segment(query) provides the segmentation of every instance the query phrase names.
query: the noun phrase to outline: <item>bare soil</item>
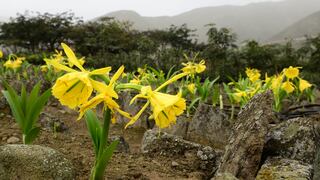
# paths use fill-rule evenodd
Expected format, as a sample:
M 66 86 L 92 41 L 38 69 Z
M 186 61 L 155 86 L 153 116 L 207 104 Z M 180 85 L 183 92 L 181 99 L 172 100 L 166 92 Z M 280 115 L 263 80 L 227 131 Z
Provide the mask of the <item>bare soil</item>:
M 114 154 L 106 170 L 106 179 L 150 179 L 154 180 L 161 179 L 203 179 L 205 175 L 201 172 L 190 168 L 191 164 L 183 157 L 172 158 L 164 156 L 155 156 L 145 155 L 140 152 L 141 141 L 145 130 L 144 128 L 132 128 L 124 129 L 122 125 L 111 125 L 110 135 L 118 135 L 123 136 L 125 140 L 130 146 L 130 153 L 120 153 L 118 152 Z M 64 123 L 68 129 L 62 132 L 54 132 L 47 128 L 43 128 L 40 135 L 34 143 L 40 145 L 50 147 L 59 151 L 62 153 L 72 162 L 76 172 L 76 179 L 83 180 L 88 179 L 92 165 L 94 161 L 94 155 L 91 140 L 86 129 L 85 121 L 76 121 L 78 113 L 70 111 L 60 106 L 47 106 L 44 111 L 45 112 L 57 118 Z M 7 144 L 7 139 L 11 137 L 15 137 L 19 138 L 21 144 L 21 133 L 19 128 L 12 116 L 11 117 L 9 108 L 0 110 L 0 145 L 4 145 Z M 178 165 L 172 165 L 178 163 Z

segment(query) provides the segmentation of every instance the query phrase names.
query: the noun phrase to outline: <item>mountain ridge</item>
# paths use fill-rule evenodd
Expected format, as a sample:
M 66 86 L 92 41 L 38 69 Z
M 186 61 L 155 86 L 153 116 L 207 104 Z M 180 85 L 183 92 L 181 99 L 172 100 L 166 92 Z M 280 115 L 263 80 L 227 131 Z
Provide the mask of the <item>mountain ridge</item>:
M 110 16 L 108 17 L 114 17 L 121 21 L 127 20 L 133 22 L 133 27 L 139 30 L 160 29 L 166 29 L 172 24 L 179 26 L 186 23 L 189 29 L 197 29 L 198 39 L 201 41 L 206 41 L 206 36 L 207 28 L 203 26 L 210 23 L 214 23 L 218 27 L 225 27 L 229 28 L 239 36 L 239 41 L 250 39 L 255 39 L 259 41 L 266 41 L 296 22 L 317 11 L 320 10 L 320 1 L 316 0 L 285 0 L 287 1 L 253 3 L 246 5 L 239 6 L 231 5 L 218 6 L 197 8 L 177 15 L 171 16 L 149 17 L 141 15 L 133 11 L 123 10 L 109 13 L 100 17 Z

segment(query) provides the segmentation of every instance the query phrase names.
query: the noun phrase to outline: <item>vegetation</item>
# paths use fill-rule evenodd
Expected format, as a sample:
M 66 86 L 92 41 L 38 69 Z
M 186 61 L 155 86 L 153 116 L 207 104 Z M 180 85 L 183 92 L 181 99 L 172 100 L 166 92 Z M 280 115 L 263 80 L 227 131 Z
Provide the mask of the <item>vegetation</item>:
M 35 86 L 29 94 L 26 92 L 26 88 L 22 85 L 21 94 L 20 96 L 7 82 L 3 82 L 6 88 L 2 93 L 8 102 L 12 111 L 12 113 L 22 132 L 23 136 L 23 144 L 30 144 L 33 142 L 40 132 L 40 127 L 37 126 L 37 122 L 40 114 L 42 110 L 46 104 L 48 100 L 51 95 L 51 89 L 46 90 L 43 94 L 39 94 L 40 92 L 40 82 Z
M 320 84 L 319 67 L 314 65 L 318 63 L 320 54 L 320 37 L 309 38 L 301 46 L 294 48 L 293 43 L 289 41 L 285 44 L 259 44 L 258 42 L 251 40 L 240 45 L 236 43 L 236 35 L 227 28 L 217 28 L 214 24 L 207 25 L 209 29 L 207 33 L 207 43 L 197 42 L 194 34 L 194 30 L 190 30 L 185 24 L 179 27 L 172 26 L 165 30 L 151 30 L 142 32 L 132 29 L 131 23 L 125 22 L 119 22 L 111 18 L 103 18 L 97 21 L 89 22 L 85 23 L 70 13 L 63 13 L 54 15 L 46 13 L 35 16 L 28 14 L 21 14 L 0 26 L 0 43 L 12 48 L 11 50 L 26 57 L 29 62 L 38 64 L 43 63 L 42 59 L 48 57 L 55 49 L 59 49 L 59 43 L 63 41 L 76 44 L 75 48 L 76 52 L 85 57 L 88 65 L 97 68 L 105 66 L 112 66 L 119 67 L 124 64 L 130 72 L 136 69 L 142 64 L 147 64 L 158 69 L 162 69 L 165 73 L 169 71 L 173 65 L 180 64 L 184 59 L 183 54 L 189 56 L 193 56 L 197 53 L 199 57 L 206 59 L 207 67 L 208 70 L 202 75 L 212 78 L 220 76 L 219 81 L 227 82 L 229 77 L 236 79 L 240 73 L 244 75 L 245 66 L 259 69 L 263 73 L 273 74 L 288 66 L 297 66 L 304 67 L 303 76 L 318 85 Z M 8 55 L 9 50 L 4 50 L 4 55 Z

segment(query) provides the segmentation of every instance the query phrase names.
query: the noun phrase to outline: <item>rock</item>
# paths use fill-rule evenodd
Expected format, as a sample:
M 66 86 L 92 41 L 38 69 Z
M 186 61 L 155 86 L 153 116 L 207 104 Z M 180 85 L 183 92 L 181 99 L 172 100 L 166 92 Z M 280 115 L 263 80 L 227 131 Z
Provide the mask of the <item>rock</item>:
M 267 135 L 265 149 L 265 156 L 271 155 L 271 156 L 275 155 L 280 156 L 283 158 L 298 160 L 312 165 L 315 158 L 316 142 L 320 139 L 315 139 L 313 129 L 314 124 L 318 121 L 316 117 L 299 117 L 287 120 L 270 128 L 269 132 Z
M 212 176 L 219 163 L 222 153 L 219 151 L 217 151 L 208 146 L 204 146 L 199 144 L 184 140 L 181 137 L 170 134 L 164 132 L 160 132 L 154 129 L 152 130 L 147 130 L 144 135 L 142 142 L 142 146 L 141 147 L 142 153 L 146 154 L 150 156 L 165 156 L 175 158 L 175 160 L 180 158 L 184 160 L 188 161 L 189 168 L 194 168 L 194 170 L 200 169 L 205 172 L 208 176 Z M 188 157 L 184 156 L 188 153 Z
M 171 165 L 172 167 L 176 167 L 179 166 L 179 163 L 175 162 L 177 161 L 172 161 Z
M 189 125 L 187 133 L 187 140 L 195 142 L 206 145 L 210 145 L 212 147 L 222 149 L 224 150 L 225 145 L 228 143 L 228 139 L 231 133 L 231 125 L 227 118 L 229 118 L 224 112 L 217 108 L 213 108 L 212 106 L 207 104 L 201 103 L 198 107 Z
M 236 178 L 236 177 L 229 173 L 218 173 L 215 177 L 210 180 L 238 180 L 238 178 Z
M 123 91 L 119 93 L 119 100 L 120 104 L 119 104 L 122 110 L 129 113 L 129 114 L 134 115 L 138 113 L 146 102 L 144 99 L 137 99 L 134 103 L 130 105 L 130 102 L 131 100 L 136 94 L 132 92 L 128 91 Z M 154 122 L 148 119 L 150 115 L 148 112 L 148 110 L 144 111 L 138 120 L 132 125 L 129 127 L 142 127 L 148 129 L 150 129 L 154 127 Z M 127 124 L 129 120 L 121 115 L 119 114 L 117 117 L 117 123 L 122 124 Z
M 8 137 L 7 142 L 9 144 L 15 144 L 19 142 L 21 140 L 18 138 L 13 136 L 9 138 Z
M 130 149 L 129 144 L 125 141 L 124 137 L 120 136 L 112 136 L 109 138 L 110 142 L 112 142 L 116 140 L 119 141 L 119 142 L 115 151 L 117 152 L 126 153 L 130 153 Z
M 0 109 L 6 109 L 4 108 L 9 107 L 9 105 L 6 100 L 4 96 L 3 97 L 2 93 L 0 93 Z
M 68 128 L 63 121 L 63 120 L 60 119 L 47 113 L 42 112 L 40 115 L 40 122 L 41 126 L 50 131 L 57 132 L 64 132 L 68 130 Z
M 187 138 L 187 136 L 189 124 L 192 119 L 192 117 L 188 117 L 184 115 L 181 115 L 177 117 L 176 124 L 172 125 L 172 126 L 161 130 L 161 131 L 178 136 L 180 136 L 185 139 Z M 159 128 L 155 126 L 154 128 L 157 129 Z
M 283 159 L 278 157 L 275 157 L 268 159 L 262 166 L 258 173 L 256 180 L 261 180 L 282 179 L 303 180 L 309 180 L 311 179 L 312 171 L 312 166 L 307 164 L 305 164 L 299 161 L 287 159 Z
M 75 179 L 75 174 L 71 164 L 62 154 L 50 148 L 37 145 L 7 145 L 3 146 L 0 146 L 0 179 L 30 179 L 37 180 L 48 179 L 65 180 L 69 180 Z
M 317 122 L 316 120 L 313 126 L 313 131 L 316 148 L 315 151 L 315 157 L 313 165 L 313 170 L 314 174 L 313 176 L 313 180 L 317 180 L 320 179 L 320 140 L 319 142 L 320 136 L 320 117 L 318 117 Z
M 242 179 L 251 180 L 255 179 L 256 174 L 258 171 L 261 159 L 267 133 L 268 133 L 268 126 L 269 122 L 273 122 L 275 118 L 272 109 L 272 99 L 273 95 L 270 90 L 268 92 L 260 94 L 254 96 L 244 108 L 240 111 L 234 127 L 233 132 L 229 139 L 229 143 L 227 147 L 220 166 L 218 172 L 219 173 L 229 173 L 238 178 L 238 179 Z

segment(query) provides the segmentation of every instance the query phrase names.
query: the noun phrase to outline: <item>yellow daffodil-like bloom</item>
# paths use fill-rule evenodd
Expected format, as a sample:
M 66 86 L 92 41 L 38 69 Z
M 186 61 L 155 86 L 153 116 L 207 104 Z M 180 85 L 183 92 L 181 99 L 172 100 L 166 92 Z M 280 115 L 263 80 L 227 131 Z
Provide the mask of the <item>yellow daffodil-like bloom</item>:
M 176 118 L 177 116 L 182 114 L 186 108 L 186 103 L 185 99 L 181 98 L 181 93 L 176 94 L 178 95 L 173 95 L 162 93 L 155 91 L 152 90 L 150 86 L 146 86 L 141 89 L 141 94 L 140 94 L 136 96 L 132 99 L 131 103 L 137 98 L 144 98 L 148 100 L 148 101 L 143 108 L 139 111 L 137 115 L 131 119 L 129 123 L 127 123 L 126 127 L 127 127 L 132 124 L 139 118 L 142 113 L 148 106 L 150 103 L 153 112 L 152 117 L 154 118 L 156 125 L 160 128 L 164 128 L 168 127 L 176 122 Z
M 306 89 L 310 88 L 312 85 L 307 81 L 303 79 L 299 78 L 299 90 L 302 92 Z
M 283 75 L 278 75 L 274 77 L 270 80 L 272 81 L 271 87 L 274 92 L 277 92 L 280 87 L 281 87 L 283 79 Z
M 206 68 L 204 59 L 203 61 L 202 59 L 199 64 L 193 62 L 183 63 L 181 64 L 186 67 L 183 67 L 182 70 L 183 72 L 192 74 L 199 73 L 203 72 Z
M 195 85 L 196 84 L 192 83 L 188 85 L 187 84 L 187 88 L 193 95 L 195 92 Z
M 49 63 L 47 62 L 52 62 L 51 63 L 55 61 L 55 63 L 62 64 L 62 65 L 66 65 L 68 63 L 64 62 L 65 58 L 62 54 L 62 51 L 59 51 L 55 50 L 55 54 L 52 57 L 48 58 L 44 58 L 44 62 L 45 60 L 47 63 L 47 65 L 43 65 L 48 67 L 46 68 L 50 68 L 51 67 L 50 63 Z M 54 67 L 54 72 L 56 72 L 56 73 L 61 71 L 61 69 L 55 68 Z
M 4 66 L 7 68 L 13 69 L 17 69 L 21 67 L 22 61 L 20 58 L 17 58 L 17 59 L 13 61 L 9 60 L 4 63 Z
M 138 79 L 134 78 L 135 79 L 130 80 L 130 83 L 134 84 L 138 84 L 137 85 L 141 83 L 142 82 Z
M 40 70 L 43 72 L 47 72 L 48 70 L 48 66 L 46 65 L 42 65 L 41 67 L 40 65 Z
M 299 71 L 300 67 L 294 67 L 290 66 L 289 68 L 285 68 L 283 71 L 285 76 L 289 79 L 293 79 L 297 77 L 298 77 L 299 73 Z
M 104 75 L 110 71 L 111 67 L 102 68 L 90 72 L 84 69 L 75 55 L 71 49 L 67 45 L 62 43 L 62 46 L 67 56 L 69 61 L 77 67 L 80 71 L 71 68 L 59 63 L 59 62 L 51 60 L 46 60 L 47 64 L 55 68 L 66 71 L 68 73 L 57 79 L 57 80 L 52 89 L 52 93 L 61 103 L 63 105 L 67 106 L 72 109 L 85 103 L 91 95 L 93 90 L 94 89 L 98 91 L 103 91 L 104 84 L 100 82 L 94 80 L 89 76 L 94 75 Z
M 3 53 L 0 49 L 0 58 L 4 57 L 3 56 Z
M 83 116 L 86 111 L 95 107 L 99 104 L 103 102 L 104 103 L 104 107 L 106 108 L 108 107 L 113 113 L 116 111 L 120 113 L 122 115 L 130 119 L 130 114 L 127 113 L 121 110 L 120 111 L 120 107 L 113 99 L 113 98 L 117 99 L 119 97 L 118 96 L 114 89 L 114 84 L 116 80 L 120 77 L 124 69 L 124 66 L 121 66 L 118 70 L 114 75 L 110 81 L 109 86 L 105 85 L 99 90 L 100 92 L 100 94 L 99 94 L 85 103 L 81 106 L 79 112 L 80 112 L 78 120 Z M 112 121 L 114 124 L 115 122 L 115 116 L 113 116 Z
M 84 58 L 81 58 L 79 61 L 80 65 L 82 65 L 82 67 L 85 62 Z
M 265 77 L 264 81 L 267 85 L 270 81 L 271 83 L 272 78 L 270 77 L 268 77 L 267 73 L 265 73 Z
M 261 75 L 259 70 L 255 69 L 246 68 L 246 74 L 251 82 L 255 82 L 260 79 L 260 77 Z
M 240 89 L 236 89 L 235 88 L 236 92 L 232 94 L 234 98 L 234 99 L 238 104 L 240 102 L 242 97 L 247 97 L 247 93 L 244 91 L 238 90 Z
M 295 88 L 294 88 L 293 84 L 289 81 L 287 81 L 283 83 L 281 87 L 281 88 L 287 92 L 289 94 L 293 92 Z

